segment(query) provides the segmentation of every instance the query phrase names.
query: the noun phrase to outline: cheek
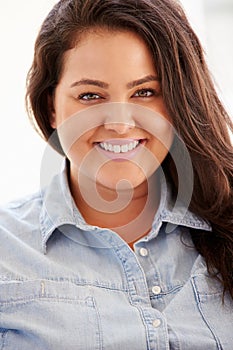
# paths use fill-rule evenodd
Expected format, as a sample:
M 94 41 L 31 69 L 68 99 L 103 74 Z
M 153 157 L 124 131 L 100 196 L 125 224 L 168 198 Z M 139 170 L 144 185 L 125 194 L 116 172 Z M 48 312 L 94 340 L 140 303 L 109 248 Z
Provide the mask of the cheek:
M 93 153 L 94 145 L 90 140 L 90 136 L 92 135 L 86 134 L 84 135 L 83 135 L 73 142 L 73 143 L 70 148 L 69 152 L 72 156 L 73 158 L 82 159 L 85 157 L 89 157 L 87 156 L 93 157 Z
M 76 166 L 80 165 L 83 160 L 88 153 L 88 148 L 87 150 L 85 144 L 84 146 L 81 140 L 77 140 L 70 148 L 67 152 L 67 156 L 71 162 L 72 164 L 73 162 Z
M 157 138 L 153 138 L 150 145 L 149 144 L 149 149 L 153 155 L 156 161 L 160 164 L 161 164 L 166 157 L 169 152 L 173 142 L 174 138 L 174 133 L 172 129 L 168 130 L 169 131 L 165 133 L 167 134 L 159 139 Z
M 65 128 L 59 128 L 58 132 L 60 141 L 63 149 L 67 157 L 70 161 L 76 165 L 78 165 L 83 161 L 85 157 L 91 156 L 94 146 L 92 142 L 91 143 L 91 139 L 93 132 L 89 132 L 84 134 L 85 135 L 80 135 L 80 132 L 75 129 L 73 129 L 69 127 L 65 131 Z
M 152 150 L 152 154 L 153 152 L 154 156 L 160 160 L 163 160 L 164 156 L 166 156 L 168 154 L 172 143 L 173 137 L 172 137 L 168 140 L 167 140 L 166 144 L 163 142 L 159 140 L 157 140 L 153 141 Z

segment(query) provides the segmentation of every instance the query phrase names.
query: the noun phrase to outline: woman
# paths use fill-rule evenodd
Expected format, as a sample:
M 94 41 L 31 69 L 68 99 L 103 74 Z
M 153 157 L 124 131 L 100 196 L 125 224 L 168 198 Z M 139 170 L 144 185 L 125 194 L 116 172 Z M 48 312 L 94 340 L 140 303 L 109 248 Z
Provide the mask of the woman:
M 27 95 L 28 108 L 38 130 L 51 145 L 66 157 L 65 167 L 42 192 L 1 209 L 0 320 L 0 349 L 193 349 L 233 349 L 232 327 L 233 287 L 232 264 L 233 251 L 232 190 L 232 148 L 228 131 L 233 129 L 230 119 L 217 96 L 206 65 L 202 49 L 179 4 L 171 0 L 60 0 L 44 21 L 36 41 L 34 60 L 28 76 Z

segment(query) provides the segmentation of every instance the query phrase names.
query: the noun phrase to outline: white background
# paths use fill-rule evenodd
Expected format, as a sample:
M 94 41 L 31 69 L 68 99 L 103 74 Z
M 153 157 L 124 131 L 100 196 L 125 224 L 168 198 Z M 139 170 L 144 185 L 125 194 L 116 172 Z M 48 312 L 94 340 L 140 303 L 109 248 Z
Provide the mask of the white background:
M 0 204 L 9 201 L 38 190 L 40 186 L 40 175 L 41 161 L 46 145 L 44 141 L 38 136 L 31 126 L 26 113 L 24 101 L 26 76 L 32 61 L 34 42 L 41 23 L 56 1 L 52 0 L 16 0 L 6 1 L 0 0 L 0 42 L 1 46 L 0 67 L 0 104 L 1 108 L 0 121 L 0 157 L 1 161 L 0 174 Z M 229 112 L 233 115 L 233 74 L 232 70 L 233 54 L 232 44 L 233 30 L 233 11 L 223 5 L 224 1 L 232 4 L 233 0 L 219 0 L 223 7 L 213 8 L 213 4 L 217 4 L 218 0 L 183 0 L 187 13 L 205 48 L 210 66 L 218 84 L 222 98 Z

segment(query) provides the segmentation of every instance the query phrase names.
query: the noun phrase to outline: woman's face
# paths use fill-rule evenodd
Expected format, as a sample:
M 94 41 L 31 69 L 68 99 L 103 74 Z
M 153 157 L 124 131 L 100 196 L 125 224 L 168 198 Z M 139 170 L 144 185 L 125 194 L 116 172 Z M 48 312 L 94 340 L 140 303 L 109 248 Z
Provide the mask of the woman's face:
M 173 138 L 172 128 L 169 122 L 162 123 L 161 130 L 162 135 L 160 140 L 155 134 L 153 127 L 158 128 L 156 113 L 161 115 L 163 121 L 170 121 L 160 91 L 160 83 L 157 78 L 157 73 L 152 60 L 151 54 L 143 40 L 134 33 L 125 31 L 114 32 L 100 30 L 90 32 L 84 36 L 77 46 L 65 53 L 62 75 L 55 91 L 51 125 L 58 130 L 62 145 L 64 140 L 67 157 L 70 161 L 71 167 L 71 180 L 76 181 L 80 173 L 85 174 L 96 183 L 106 188 L 115 189 L 120 180 L 127 180 L 133 188 L 141 185 L 152 175 L 165 158 L 171 145 Z M 59 133 L 59 129 L 64 131 Z M 150 116 L 154 113 L 155 117 Z

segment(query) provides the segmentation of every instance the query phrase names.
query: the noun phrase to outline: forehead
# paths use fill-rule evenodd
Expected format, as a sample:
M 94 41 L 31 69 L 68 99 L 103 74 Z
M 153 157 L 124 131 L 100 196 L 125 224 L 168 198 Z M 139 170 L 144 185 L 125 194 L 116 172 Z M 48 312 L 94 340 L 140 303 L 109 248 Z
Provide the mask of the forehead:
M 89 71 L 90 73 L 98 69 L 102 70 L 106 73 L 110 70 L 114 68 L 125 70 L 134 68 L 137 69 L 145 67 L 147 69 L 154 70 L 154 64 L 151 53 L 146 44 L 140 36 L 133 32 L 129 31 L 113 31 L 102 29 L 97 30 L 91 30 L 82 35 L 73 48 L 65 52 L 63 64 L 63 74 L 68 74 L 68 70 L 81 70 L 84 72 Z

